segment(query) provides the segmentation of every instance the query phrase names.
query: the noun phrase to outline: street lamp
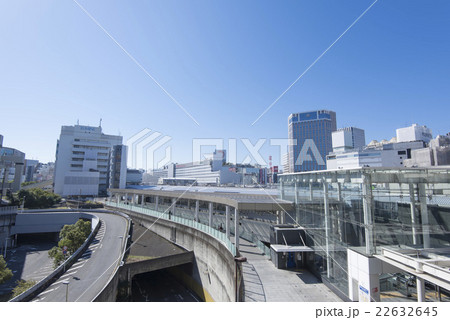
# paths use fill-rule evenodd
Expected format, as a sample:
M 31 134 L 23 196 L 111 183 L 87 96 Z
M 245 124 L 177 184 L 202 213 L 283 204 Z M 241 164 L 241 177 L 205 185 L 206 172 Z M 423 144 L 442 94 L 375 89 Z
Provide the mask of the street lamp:
M 239 294 L 238 289 L 238 263 L 246 262 L 247 260 L 247 258 L 242 256 L 238 257 L 236 257 L 234 258 L 235 264 L 235 301 L 238 302 L 238 298 Z
M 65 286 L 66 284 L 66 302 L 68 302 L 68 292 L 69 282 L 70 281 L 66 280 L 62 282 Z

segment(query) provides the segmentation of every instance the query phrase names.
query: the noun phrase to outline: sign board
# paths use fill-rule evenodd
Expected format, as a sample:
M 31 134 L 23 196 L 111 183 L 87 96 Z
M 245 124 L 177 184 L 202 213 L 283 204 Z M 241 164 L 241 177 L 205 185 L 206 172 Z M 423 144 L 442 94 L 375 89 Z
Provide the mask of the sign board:
M 366 288 L 361 285 L 359 285 L 359 301 L 362 302 L 370 302 L 370 299 L 369 292 Z

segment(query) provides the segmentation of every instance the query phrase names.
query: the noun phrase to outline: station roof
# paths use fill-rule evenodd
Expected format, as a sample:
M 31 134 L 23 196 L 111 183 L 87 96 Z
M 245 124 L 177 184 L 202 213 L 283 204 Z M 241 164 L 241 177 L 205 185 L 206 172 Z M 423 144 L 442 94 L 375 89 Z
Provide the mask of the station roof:
M 210 188 L 192 189 L 187 187 L 177 188 L 158 187 L 156 188 L 139 190 L 135 189 L 110 189 L 111 194 L 119 194 L 156 196 L 212 202 L 230 206 L 242 211 L 289 211 L 293 209 L 293 202 L 279 199 L 275 193 L 271 190 L 259 189 L 258 190 L 252 188 L 251 192 L 245 192 L 246 190 L 230 188 Z

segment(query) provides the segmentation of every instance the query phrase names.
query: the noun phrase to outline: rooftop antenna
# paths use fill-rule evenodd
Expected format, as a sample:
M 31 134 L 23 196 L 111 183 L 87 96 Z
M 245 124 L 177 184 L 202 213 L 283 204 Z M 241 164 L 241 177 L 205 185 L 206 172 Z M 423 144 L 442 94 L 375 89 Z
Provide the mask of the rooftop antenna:
M 77 119 L 77 125 L 79 125 L 79 119 Z
M 101 117 L 100 119 L 100 123 L 99 127 L 101 127 L 102 119 Z

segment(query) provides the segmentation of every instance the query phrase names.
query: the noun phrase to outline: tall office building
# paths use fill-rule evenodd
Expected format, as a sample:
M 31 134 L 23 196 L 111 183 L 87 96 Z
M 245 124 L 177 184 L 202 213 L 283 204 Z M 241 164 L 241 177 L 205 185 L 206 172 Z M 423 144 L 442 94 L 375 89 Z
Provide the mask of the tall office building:
M 127 174 L 127 153 L 128 147 L 125 145 L 115 145 L 113 147 L 110 161 L 110 165 L 109 188 L 113 188 L 117 189 L 118 188 L 122 189 L 126 187 Z
M 54 192 L 63 196 L 106 196 L 109 185 L 110 158 L 114 146 L 122 144 L 122 136 L 108 135 L 104 134 L 101 127 L 97 127 L 74 125 L 76 126 L 62 126 L 60 137 L 57 143 L 56 158 L 54 180 Z M 122 174 L 126 175 L 126 171 Z
M 292 114 L 288 117 L 288 133 L 289 139 L 295 139 L 296 143 L 289 147 L 289 165 L 291 172 L 296 172 L 322 170 L 326 170 L 326 155 L 332 151 L 332 132 L 336 130 L 336 112 L 325 110 L 312 111 Z

